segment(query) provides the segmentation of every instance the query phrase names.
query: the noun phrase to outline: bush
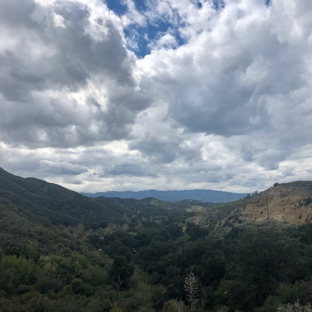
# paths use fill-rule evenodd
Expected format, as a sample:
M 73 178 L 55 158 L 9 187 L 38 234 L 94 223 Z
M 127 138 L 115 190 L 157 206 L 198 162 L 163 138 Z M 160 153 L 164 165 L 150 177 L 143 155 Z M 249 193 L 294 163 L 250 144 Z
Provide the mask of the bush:
M 277 312 L 312 312 L 312 308 L 309 302 L 306 306 L 302 306 L 298 303 L 300 302 L 298 301 L 294 304 L 283 304 L 285 305 L 280 304 L 277 309 Z
M 302 201 L 304 201 L 304 205 L 307 206 L 312 202 L 312 198 L 310 196 L 306 198 Z

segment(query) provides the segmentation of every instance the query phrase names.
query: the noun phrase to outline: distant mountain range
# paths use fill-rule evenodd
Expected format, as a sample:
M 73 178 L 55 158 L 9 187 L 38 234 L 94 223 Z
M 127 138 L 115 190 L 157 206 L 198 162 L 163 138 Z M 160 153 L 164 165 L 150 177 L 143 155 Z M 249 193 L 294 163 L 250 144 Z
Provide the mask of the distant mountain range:
M 192 199 L 207 202 L 220 203 L 224 203 L 233 201 L 238 200 L 248 195 L 244 193 L 234 193 L 222 191 L 199 189 L 194 190 L 183 190 L 175 191 L 177 190 L 164 191 L 150 190 L 136 191 L 138 192 L 130 191 L 122 191 L 124 192 L 115 191 L 92 193 L 83 193 L 81 194 L 90 197 L 98 197 L 102 196 L 107 197 L 130 198 L 139 199 L 143 199 L 148 197 L 152 197 L 160 200 L 172 202 L 176 202 L 182 200 L 188 199 Z

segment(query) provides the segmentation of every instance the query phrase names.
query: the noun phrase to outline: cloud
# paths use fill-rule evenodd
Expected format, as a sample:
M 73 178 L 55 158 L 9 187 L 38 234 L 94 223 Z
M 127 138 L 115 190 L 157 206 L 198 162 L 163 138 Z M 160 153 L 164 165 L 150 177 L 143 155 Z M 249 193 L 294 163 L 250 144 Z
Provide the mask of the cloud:
M 47 173 L 65 175 L 78 175 L 85 172 L 88 172 L 88 169 L 78 165 L 74 165 L 70 163 L 64 161 L 60 162 L 55 162 L 47 160 L 41 160 L 40 162 L 39 171 L 41 171 Z
M 299 179 L 311 179 L 312 165 L 311 153 L 312 53 L 312 4 L 304 0 L 274 0 L 268 5 L 267 1 L 235 0 L 215 1 L 165 0 L 140 2 L 133 0 L 125 1 L 126 11 L 116 15 L 103 1 L 71 0 L 13 0 L 4 2 L 0 8 L 1 37 L 0 42 L 0 160 L 5 169 L 24 176 L 32 175 L 81 191 L 168 189 L 211 188 L 244 192 L 264 189 L 274 183 Z
M 132 0 L 123 0 L 125 6 L 126 4 L 128 11 L 126 15 L 123 15 L 122 19 L 123 19 L 125 26 L 130 26 L 128 25 L 134 24 L 145 27 L 146 25 L 147 27 L 147 21 L 145 16 L 136 9 L 136 5 L 134 1 Z
M 0 80 L 1 104 L 4 113 L 0 118 L 1 140 L 9 144 L 22 144 L 32 147 L 54 146 L 67 147 L 85 144 L 89 145 L 95 142 L 122 138 L 127 136 L 128 129 L 138 112 L 149 105 L 149 99 L 139 88 L 135 65 L 135 57 L 126 49 L 124 36 L 121 27 L 122 22 L 99 1 L 56 1 L 45 5 L 29 0 L 20 5 L 20 1 L 14 0 L 2 5 L 0 10 L 1 24 L 4 34 L 1 41 L 0 60 L 1 69 Z
M 158 38 L 156 42 L 152 42 L 148 45 L 153 49 L 160 49 L 162 48 L 167 49 L 176 48 L 178 45 L 178 43 L 175 37 L 169 32 L 168 32 L 164 34 L 161 34 L 159 40 Z
M 128 162 L 124 163 L 116 164 L 109 169 L 104 171 L 103 177 L 110 175 L 114 176 L 114 175 L 118 176 L 121 175 L 131 177 L 131 176 L 140 177 L 157 177 L 157 174 L 155 170 L 150 165 L 141 163 L 131 162 Z
M 163 100 L 170 103 L 169 115 L 191 132 L 204 132 L 209 134 L 213 133 L 228 136 L 235 135 L 242 135 L 265 128 L 271 127 L 274 116 L 269 112 L 274 106 L 274 100 L 281 95 L 289 95 L 306 83 L 303 75 L 306 73 L 306 61 L 298 47 L 280 41 L 276 33 L 272 32 L 272 14 L 265 5 L 252 7 L 244 5 L 248 1 L 242 1 L 240 5 L 228 5 L 210 25 L 213 29 L 208 32 L 203 32 L 192 39 L 192 44 L 187 44 L 176 51 L 168 53 L 164 50 L 156 51 L 142 61 L 142 69 L 147 68 L 146 75 L 153 73 L 153 79 L 158 82 L 159 94 L 163 94 Z M 303 37 L 298 43 L 305 46 L 307 41 Z
M 65 183 L 71 185 L 82 185 L 84 184 L 82 180 L 79 178 L 74 177 L 70 176 L 69 178 L 64 178 L 63 183 Z

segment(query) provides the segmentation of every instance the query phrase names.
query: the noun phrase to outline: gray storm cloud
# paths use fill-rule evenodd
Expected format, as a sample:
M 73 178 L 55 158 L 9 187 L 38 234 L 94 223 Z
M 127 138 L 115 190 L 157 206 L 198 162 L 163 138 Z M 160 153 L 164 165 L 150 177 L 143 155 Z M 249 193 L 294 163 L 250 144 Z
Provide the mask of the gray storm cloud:
M 41 160 L 39 170 L 44 172 L 46 173 L 55 174 L 74 175 L 78 175 L 85 172 L 88 172 L 88 169 L 83 167 L 79 165 L 74 165 L 70 163 L 62 161 L 60 162 L 56 162 L 45 160 Z
M 1 40 L 0 64 L 1 68 L 0 79 L 1 105 L 3 113 L 0 118 L 1 140 L 9 144 L 21 144 L 32 147 L 53 146 L 65 147 L 92 144 L 97 141 L 119 139 L 128 136 L 128 126 L 133 122 L 137 112 L 148 106 L 148 97 L 138 90 L 137 82 L 134 76 L 135 58 L 125 47 L 123 35 L 117 22 L 104 5 L 98 2 L 82 3 L 78 1 L 57 1 L 52 4 L 43 4 L 32 0 L 20 1 L 14 0 L 2 3 L 0 9 L 1 30 L 4 35 Z
M 108 9 L 104 2 L 97 0 L 12 0 L 0 2 L 0 110 L 0 158 L 3 168 L 24 176 L 35 175 L 77 190 L 88 191 L 116 190 L 213 188 L 243 192 L 266 188 L 275 182 L 311 178 L 312 166 L 311 125 L 312 111 L 312 3 L 305 0 L 275 0 L 266 5 L 265 1 L 241 0 L 228 0 L 216 7 L 211 1 L 203 1 L 200 8 L 195 1 L 158 0 L 146 2 L 147 10 L 138 12 L 133 0 L 124 2 L 128 9 L 123 15 L 118 15 Z M 152 51 L 147 55 L 138 57 L 134 53 L 139 47 L 139 27 L 156 26 L 159 21 L 171 24 L 169 31 L 161 31 L 152 39 L 146 34 L 145 39 Z

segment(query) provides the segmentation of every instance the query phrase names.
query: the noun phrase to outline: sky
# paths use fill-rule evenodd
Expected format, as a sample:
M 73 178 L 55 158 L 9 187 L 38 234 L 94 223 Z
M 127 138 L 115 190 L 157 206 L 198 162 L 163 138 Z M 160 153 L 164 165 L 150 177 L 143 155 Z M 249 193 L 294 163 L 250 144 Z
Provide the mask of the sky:
M 301 0 L 39 0 L 0 0 L 0 167 L 16 175 L 43 179 L 80 192 L 90 192 L 155 189 L 160 190 L 211 189 L 238 192 L 251 192 L 268 188 L 275 183 L 312 179 L 312 1 Z

